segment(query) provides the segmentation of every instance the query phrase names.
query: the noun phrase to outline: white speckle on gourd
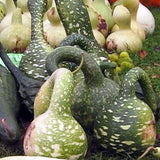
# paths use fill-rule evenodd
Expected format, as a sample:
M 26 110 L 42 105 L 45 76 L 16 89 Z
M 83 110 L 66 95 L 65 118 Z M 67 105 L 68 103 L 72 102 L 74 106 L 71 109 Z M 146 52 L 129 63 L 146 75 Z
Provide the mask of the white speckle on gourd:
M 130 125 L 120 125 L 120 126 L 123 130 L 127 130 L 132 126 Z
M 117 117 L 113 116 L 113 121 L 118 122 L 124 122 L 124 120 L 120 120 L 121 118 L 122 117 Z
M 121 143 L 128 145 L 131 145 L 135 143 L 134 141 L 122 141 Z

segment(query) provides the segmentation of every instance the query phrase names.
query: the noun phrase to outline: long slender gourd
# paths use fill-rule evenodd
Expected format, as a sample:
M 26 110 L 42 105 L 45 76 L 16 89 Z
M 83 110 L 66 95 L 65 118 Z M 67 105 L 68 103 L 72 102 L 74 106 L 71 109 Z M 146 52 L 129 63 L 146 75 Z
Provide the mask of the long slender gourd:
M 47 0 L 28 0 L 28 8 L 31 15 L 31 41 L 29 45 L 27 47 L 22 57 L 19 68 L 22 71 L 29 77 L 37 80 L 44 81 L 45 81 L 47 76 L 47 72 L 45 68 L 45 60 L 48 54 L 52 52 L 53 50 L 53 48 L 48 44 L 44 38 L 43 31 L 43 18 L 47 8 Z
M 39 105 L 41 103 L 45 105 L 49 100 L 49 105 L 47 111 L 34 119 L 31 123 L 25 135 L 23 146 L 24 146 L 24 150 L 26 155 L 31 156 L 35 155 L 38 156 L 42 156 L 66 159 L 71 160 L 80 160 L 84 159 L 86 153 L 87 147 L 87 140 L 85 132 L 79 124 L 73 117 L 70 110 L 74 85 L 73 73 L 69 70 L 65 68 L 61 68 L 56 70 L 42 86 L 39 91 L 35 99 L 35 103 L 37 100 Z M 50 86 L 52 88 L 52 92 L 49 91 L 48 94 L 49 99 L 46 97 L 42 98 L 44 92 L 45 94 Z M 36 106 L 38 103 L 33 104 Z
M 83 0 L 66 1 L 68 0 L 55 0 L 56 6 L 60 17 L 66 32 L 66 33 L 68 36 L 74 34 L 74 33 L 85 36 L 88 40 L 89 38 L 90 51 L 91 51 L 90 53 L 97 62 L 99 65 L 101 61 L 102 62 L 104 66 L 104 62 L 110 62 L 111 62 L 108 56 L 108 55 L 107 51 L 106 51 L 100 47 L 100 46 L 97 42 L 93 34 L 92 29 L 91 23 L 89 17 L 86 6 L 85 5 L 82 1 Z M 84 38 L 81 38 L 80 36 L 80 43 L 76 44 L 82 46 L 85 42 L 83 43 Z M 71 40 L 73 43 L 73 39 L 71 39 L 76 37 L 74 35 L 73 37 L 69 37 L 68 40 L 69 41 Z M 76 39 L 78 38 L 77 36 Z M 92 47 L 92 52 L 91 50 Z M 108 67 L 108 63 L 107 64 Z
M 95 124 L 94 131 L 98 141 L 100 145 L 108 150 L 118 152 L 116 153 L 136 154 L 144 152 L 148 147 L 154 145 L 156 137 L 155 118 L 153 113 L 155 112 L 157 107 L 150 80 L 146 72 L 139 67 L 135 67 L 129 71 L 125 76 L 120 89 L 119 96 L 113 101 L 108 101 L 104 107 L 99 113 L 97 110 L 97 115 L 95 119 Z M 145 95 L 146 95 L 149 105 L 138 99 L 135 95 L 135 86 L 137 81 L 139 81 Z
M 4 67 L 1 64 L 0 66 L 0 139 L 4 141 L 4 142 L 8 142 L 13 143 L 19 140 L 21 133 L 20 134 L 20 129 L 18 124 L 17 117 L 19 113 L 20 107 L 20 99 L 17 93 L 17 90 L 16 83 L 13 77 L 9 71 Z
M 25 105 L 30 112 L 33 113 L 33 107 L 35 96 L 39 89 L 43 83 L 43 82 L 33 79 L 28 77 L 17 68 L 11 61 L 7 55 L 4 51 L 4 50 L 1 43 L 0 44 L 0 56 L 6 66 L 13 76 L 16 81 L 18 89 L 18 91 L 22 99 L 22 103 L 25 104 Z
M 59 47 L 54 50 L 51 54 L 47 56 L 46 63 L 46 68 L 49 74 L 53 72 L 58 68 L 58 64 L 64 61 L 72 62 L 76 64 L 78 66 L 81 60 L 81 55 L 83 52 L 84 56 L 84 61 L 83 65 L 81 69 L 84 75 L 84 79 L 82 80 L 77 84 L 75 86 L 73 94 L 73 98 L 71 108 L 72 113 L 77 120 L 82 126 L 87 133 L 92 132 L 93 130 L 93 125 L 96 113 L 95 112 L 96 109 L 101 110 L 106 103 L 107 103 L 108 99 L 113 99 L 118 95 L 119 89 L 119 85 L 113 81 L 105 77 L 104 76 L 99 66 L 96 62 L 88 53 L 83 50 L 82 49 L 70 46 L 67 46 L 63 47 Z

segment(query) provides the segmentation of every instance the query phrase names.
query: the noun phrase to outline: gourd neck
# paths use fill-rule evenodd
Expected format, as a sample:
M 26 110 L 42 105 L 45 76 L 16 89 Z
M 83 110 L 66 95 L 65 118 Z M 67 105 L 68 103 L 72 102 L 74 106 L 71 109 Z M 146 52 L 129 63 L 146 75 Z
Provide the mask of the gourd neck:
M 7 14 L 13 12 L 16 8 L 15 4 L 13 0 L 6 0 L 6 6 Z
M 48 56 L 46 61 L 47 63 L 46 67 L 50 74 L 58 68 L 58 64 L 64 61 L 67 61 L 72 62 L 78 65 L 80 64 L 81 60 L 82 52 L 84 55 L 84 61 L 81 69 L 84 75 L 85 83 L 88 85 L 94 86 L 99 85 L 103 83 L 104 79 L 103 73 L 101 72 L 100 68 L 96 62 L 92 59 L 88 53 L 78 48 L 70 46 L 66 46 L 64 47 L 59 47 L 57 48 Z
M 11 24 L 22 24 L 22 18 L 21 9 L 20 8 L 16 8 L 13 12 Z
M 70 116 L 72 115 L 70 109 L 72 98 L 74 82 L 73 75 L 68 69 L 64 68 L 59 68 L 61 69 L 58 69 L 51 75 L 47 81 L 49 81 L 50 84 L 54 83 L 53 91 L 51 97 L 50 103 L 49 105 L 48 112 L 50 112 L 50 114 L 53 114 L 57 116 L 63 116 L 64 114 Z
M 157 107 L 153 89 L 149 78 L 147 74 L 144 70 L 139 67 L 136 67 L 127 72 L 122 83 L 122 87 L 120 93 L 122 97 L 129 98 L 133 98 L 137 95 L 135 95 L 136 84 L 138 81 L 142 89 L 144 95 L 146 98 L 148 106 L 149 105 L 153 112 L 155 112 Z
M 28 0 L 28 8 L 31 15 L 31 29 L 32 27 L 31 36 L 31 40 L 38 39 L 44 39 L 43 32 L 43 18 L 45 14 L 47 6 L 47 0 Z

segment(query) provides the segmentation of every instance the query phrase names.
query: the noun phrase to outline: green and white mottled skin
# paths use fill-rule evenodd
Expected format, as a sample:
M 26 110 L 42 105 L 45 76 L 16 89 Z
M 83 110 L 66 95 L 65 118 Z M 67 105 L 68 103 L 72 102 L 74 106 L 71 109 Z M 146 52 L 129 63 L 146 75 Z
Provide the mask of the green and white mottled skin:
M 36 117 L 31 123 L 26 133 L 23 144 L 24 148 L 25 154 L 29 156 L 41 156 L 59 158 L 71 160 L 79 160 L 84 159 L 86 153 L 87 147 L 87 140 L 85 132 L 79 124 L 73 117 L 70 110 L 74 84 L 73 86 L 74 80 L 73 75 L 71 71 L 65 68 L 61 68 L 56 70 L 42 86 L 37 95 L 35 101 L 38 99 L 39 103 L 44 104 L 49 100 L 44 96 L 43 98 L 43 93 L 47 91 L 45 86 L 51 85 L 53 88 L 50 98 L 50 102 L 48 108 L 46 112 Z
M 119 90 L 119 85 L 113 81 L 105 77 L 104 76 L 99 66 L 93 58 L 86 52 L 78 48 L 70 46 L 66 46 L 64 47 L 60 47 L 56 48 L 50 55 L 49 54 L 46 60 L 46 68 L 49 74 L 53 72 L 58 68 L 58 64 L 64 61 L 71 62 L 75 63 L 78 67 L 79 63 L 80 65 L 82 53 L 84 54 L 84 61 L 81 70 L 84 76 L 84 77 L 80 82 L 76 84 L 73 92 L 73 96 L 71 108 L 72 113 L 78 122 L 79 122 L 86 132 L 86 133 L 93 132 L 93 125 L 95 117 L 97 111 L 101 110 L 104 104 L 105 105 L 106 104 L 108 100 L 113 99 L 117 96 L 118 96 Z
M 118 153 L 133 154 L 137 153 L 141 153 L 145 150 L 150 146 L 154 145 L 156 137 L 155 118 L 153 112 L 155 112 L 157 106 L 156 105 L 155 99 L 151 85 L 150 81 L 147 74 L 139 67 L 135 67 L 128 72 L 125 76 L 120 91 L 119 96 L 113 101 L 108 102 L 108 104 L 104 105 L 101 111 L 99 111 L 96 117 L 95 123 L 94 130 L 96 137 L 100 144 L 102 146 L 108 150 L 114 151 Z M 142 101 L 138 99 L 135 95 L 135 85 L 138 80 L 140 84 L 148 101 L 148 105 Z
M 102 48 L 101 47 L 96 40 L 93 34 L 92 28 L 87 9 L 85 5 L 82 1 L 83 0 L 73 0 L 75 1 L 67 0 L 55 0 L 56 6 L 60 17 L 66 32 L 67 36 L 65 40 L 65 43 L 62 42 L 61 46 L 64 45 L 78 45 L 88 52 L 96 61 L 99 65 L 102 62 L 104 66 L 104 62 L 111 62 L 108 56 L 108 53 Z M 74 34 L 73 36 L 71 35 Z
M 31 41 L 24 53 L 19 66 L 20 70 L 24 72 L 28 77 L 42 81 L 45 81 L 47 76 L 48 76 L 47 72 L 45 68 L 45 60 L 48 54 L 52 52 L 53 50 L 53 49 L 45 40 L 43 34 L 43 18 L 46 11 L 47 5 L 47 0 L 28 0 L 28 8 L 31 15 Z
M 34 156 L 33 156 L 12 156 L 8 157 L 0 158 L 0 160 L 66 160 L 64 159 L 50 158 L 48 157 Z

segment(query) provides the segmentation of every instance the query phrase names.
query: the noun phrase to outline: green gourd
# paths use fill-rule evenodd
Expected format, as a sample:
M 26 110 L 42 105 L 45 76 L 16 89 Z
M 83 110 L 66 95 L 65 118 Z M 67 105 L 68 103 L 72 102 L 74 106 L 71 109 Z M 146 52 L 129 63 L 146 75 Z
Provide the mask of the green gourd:
M 95 38 L 93 34 L 92 28 L 88 13 L 87 9 L 85 5 L 82 1 L 83 0 L 74 0 L 74 2 L 70 1 L 62 0 L 55 0 L 56 6 L 63 25 L 65 29 L 67 36 L 74 34 L 79 34 L 79 36 L 82 35 L 86 37 L 89 40 L 88 43 L 90 46 L 91 52 L 89 52 L 92 56 L 97 62 L 98 64 L 103 63 L 103 66 L 106 61 L 106 63 L 111 62 L 108 55 L 107 51 L 104 50 L 98 43 Z M 80 38 L 78 39 L 81 39 L 77 45 L 80 45 L 86 47 L 83 45 L 87 43 Z M 68 40 L 68 42 L 70 38 L 69 36 Z M 73 42 L 72 38 L 71 41 Z
M 0 66 L 0 106 L 0 139 L 6 142 L 14 143 L 15 142 L 19 140 L 21 134 L 20 133 L 20 129 L 17 121 L 17 117 L 19 113 L 20 107 L 20 99 L 18 95 L 16 84 L 16 83 L 13 77 L 9 71 L 4 67 L 1 64 Z
M 100 68 L 94 59 L 86 52 L 85 51 L 75 47 L 70 46 L 66 46 L 64 47 L 60 47 L 56 48 L 50 55 L 49 54 L 46 60 L 46 68 L 49 74 L 50 74 L 58 68 L 58 64 L 64 61 L 72 62 L 76 64 L 77 65 L 79 65 L 81 61 L 81 55 L 83 52 L 84 56 L 84 61 L 81 69 L 83 73 L 84 77 L 79 83 L 76 83 L 73 93 L 73 96 L 71 108 L 72 113 L 76 119 L 82 126 L 86 132 L 87 133 L 89 133 L 93 131 L 93 126 L 95 115 L 95 109 L 97 109 L 101 110 L 102 108 L 106 103 L 109 99 L 114 99 L 118 94 L 119 89 L 119 85 L 113 81 L 107 78 L 105 78 Z
M 45 60 L 48 54 L 52 52 L 53 50 L 53 48 L 48 44 L 44 38 L 43 31 L 43 18 L 47 8 L 47 0 L 28 0 L 28 8 L 31 15 L 31 41 L 24 53 L 21 60 L 19 68 L 23 72 L 29 77 L 40 81 L 45 81 L 47 76 L 47 72 L 45 68 Z
M 18 89 L 18 92 L 20 96 L 22 99 L 22 104 L 26 104 L 25 105 L 29 111 L 29 112 L 33 113 L 33 105 L 35 97 L 39 89 L 43 83 L 43 82 L 36 80 L 33 79 L 28 77 L 17 68 L 11 61 L 6 53 L 5 53 L 1 43 L 0 44 L 0 56 L 6 66 L 13 76 L 16 81 Z
M 41 87 L 35 99 L 34 107 L 38 104 L 45 105 L 49 103 L 48 108 L 44 113 L 38 116 L 33 120 L 28 128 L 24 138 L 24 143 L 23 143 L 25 154 L 29 156 L 41 156 L 58 158 L 74 160 L 79 160 L 84 159 L 87 149 L 87 140 L 85 132 L 79 124 L 73 117 L 71 113 L 70 109 L 72 98 L 73 93 L 74 83 L 73 73 L 69 70 L 65 68 L 61 68 L 53 72 L 51 76 L 47 79 Z M 52 92 L 48 91 L 48 88 L 52 88 Z M 48 97 L 42 95 L 48 93 Z
M 127 72 L 121 85 L 119 95 L 113 100 L 109 100 L 104 106 L 102 110 L 97 110 L 97 115 L 95 119 L 95 124 L 94 129 L 95 135 L 99 144 L 103 147 L 109 151 L 113 152 L 114 151 L 118 153 L 131 154 L 138 154 L 143 152 L 150 146 L 154 145 L 156 137 L 155 117 L 154 114 L 157 107 L 153 91 L 150 80 L 146 72 L 139 67 L 135 67 Z M 137 81 L 138 81 L 142 89 L 144 94 L 146 97 L 147 103 L 145 103 L 136 97 L 135 93 L 135 89 Z

